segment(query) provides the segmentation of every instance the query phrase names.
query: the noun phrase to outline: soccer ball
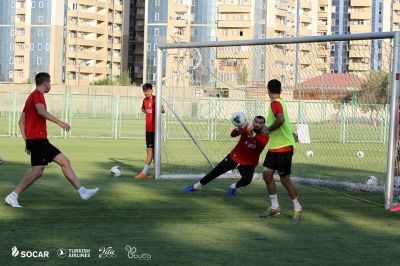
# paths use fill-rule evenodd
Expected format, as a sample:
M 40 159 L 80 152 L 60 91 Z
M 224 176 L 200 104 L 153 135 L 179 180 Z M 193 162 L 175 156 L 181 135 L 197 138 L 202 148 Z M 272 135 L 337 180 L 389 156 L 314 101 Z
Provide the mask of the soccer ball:
M 378 181 L 377 177 L 373 176 L 369 176 L 366 182 L 367 185 L 372 186 L 378 186 Z
M 357 151 L 356 156 L 359 158 L 363 158 L 364 156 L 364 152 L 362 151 Z
M 306 150 L 306 157 L 313 157 L 313 151 L 312 150 L 308 150 L 307 152 Z
M 242 128 L 246 123 L 246 117 L 244 113 L 242 112 L 236 112 L 232 114 L 231 121 L 234 126 L 238 128 Z
M 122 174 L 122 168 L 119 166 L 113 166 L 111 169 L 111 175 L 115 177 L 121 176 Z

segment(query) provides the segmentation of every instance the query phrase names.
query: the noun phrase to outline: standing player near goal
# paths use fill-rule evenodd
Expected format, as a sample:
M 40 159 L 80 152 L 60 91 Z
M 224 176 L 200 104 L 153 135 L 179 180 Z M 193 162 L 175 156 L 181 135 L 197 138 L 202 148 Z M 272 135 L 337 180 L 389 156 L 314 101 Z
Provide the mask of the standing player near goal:
M 276 185 L 273 176 L 276 169 L 278 172 L 281 182 L 288 192 L 293 202 L 294 210 L 292 220 L 300 221 L 302 212 L 302 208 L 297 198 L 297 192 L 295 187 L 290 178 L 293 152 L 295 145 L 295 140 L 293 135 L 292 128 L 287 111 L 286 105 L 282 99 L 280 99 L 281 89 L 281 82 L 275 79 L 269 81 L 267 86 L 269 96 L 271 100 L 271 104 L 268 111 L 267 124 L 268 126 L 262 129 L 263 134 L 269 134 L 270 139 L 268 145 L 268 149 L 263 166 L 267 168 L 263 173 L 263 177 L 266 184 L 271 202 L 271 208 L 261 214 L 261 217 L 266 218 L 275 216 L 280 214 L 280 209 L 278 201 Z
M 47 128 L 46 121 L 48 120 L 53 122 L 66 131 L 70 131 L 70 125 L 58 119 L 49 113 L 46 108 L 46 104 L 44 94 L 49 92 L 51 88 L 50 75 L 43 72 L 37 74 L 35 78 L 36 90 L 31 93 L 26 101 L 25 105 L 20 117 L 19 126 L 23 137 L 26 143 L 26 153 L 31 156 L 32 171 L 23 177 L 23 178 L 13 191 L 5 198 L 5 202 L 9 205 L 15 208 L 23 207 L 18 204 L 18 196 L 33 183 L 42 176 L 46 165 L 54 160 L 61 168 L 64 175 L 67 179 L 77 190 L 82 200 L 86 200 L 93 196 L 98 190 L 98 188 L 92 189 L 87 189 L 81 185 L 74 171 L 71 166 L 69 159 L 47 140 Z
M 238 188 L 246 186 L 251 183 L 255 169 L 258 164 L 259 156 L 266 145 L 268 141 L 268 136 L 264 136 L 261 132 L 261 130 L 265 125 L 265 118 L 262 116 L 256 116 L 251 127 L 244 126 L 243 128 L 236 128 L 232 130 L 231 137 L 235 137 L 240 136 L 240 140 L 234 148 L 212 171 L 207 174 L 198 182 L 193 185 L 184 188 L 184 192 L 192 192 L 201 188 L 201 186 L 206 184 L 214 179 L 230 170 L 238 169 L 242 177 L 238 182 L 234 183 L 228 188 L 227 195 L 232 198 Z
M 141 108 L 142 112 L 146 114 L 145 116 L 146 122 L 146 131 L 145 138 L 146 136 L 147 155 L 144 167 L 142 171 L 132 178 L 138 179 L 149 178 L 154 178 L 154 174 L 148 175 L 148 171 L 151 163 L 153 159 L 154 151 L 155 127 L 155 104 L 156 96 L 152 95 L 153 91 L 151 83 L 146 83 L 142 85 L 143 92 L 145 97 Z M 161 113 L 165 113 L 164 109 L 161 105 Z

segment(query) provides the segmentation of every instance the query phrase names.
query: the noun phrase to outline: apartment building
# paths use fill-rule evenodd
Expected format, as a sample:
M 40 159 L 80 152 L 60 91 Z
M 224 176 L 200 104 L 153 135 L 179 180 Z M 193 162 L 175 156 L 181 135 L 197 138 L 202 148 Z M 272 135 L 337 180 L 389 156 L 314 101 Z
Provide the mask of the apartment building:
M 146 2 L 145 14 L 144 71 L 145 80 L 155 83 L 157 42 L 177 42 L 250 39 L 259 38 L 284 38 L 300 36 L 342 34 L 399 30 L 400 24 L 400 4 L 398 0 L 293 0 L 217 0 L 199 1 L 195 0 L 151 0 Z M 357 42 L 332 44 L 328 43 L 316 44 L 318 48 L 305 45 L 293 46 L 274 45 L 271 50 L 237 51 L 233 55 L 226 55 L 221 48 L 207 53 L 208 71 L 216 74 L 216 79 L 211 75 L 194 73 L 191 77 L 184 77 L 178 82 L 196 85 L 211 85 L 226 80 L 237 80 L 240 71 L 245 70 L 248 74 L 247 84 L 256 84 L 272 78 L 279 78 L 286 84 L 290 86 L 317 75 L 333 72 L 352 72 L 360 75 L 371 69 L 378 69 L 389 57 L 385 52 L 389 51 L 387 41 L 374 41 L 373 43 Z M 169 50 L 163 60 L 167 62 L 166 75 L 170 77 L 184 69 L 188 69 L 188 62 L 182 49 L 174 51 Z M 264 64 L 274 64 L 274 68 L 266 72 Z M 366 54 L 372 54 L 371 58 L 366 58 Z M 264 57 L 260 61 L 260 54 Z
M 46 71 L 51 74 L 55 83 L 61 83 L 62 79 L 62 59 L 63 51 L 62 47 L 63 31 L 64 3 L 60 1 L 14 0 L 16 1 L 0 1 L 0 42 L 1 46 L 0 53 L 0 82 L 15 83 L 20 83 L 32 81 L 37 72 Z
M 118 80 L 122 71 L 122 57 L 123 31 L 122 27 L 123 21 L 123 4 L 122 0 L 68 0 L 66 16 L 65 56 L 65 83 L 70 84 L 88 84 L 95 81 L 107 79 Z
M 53 83 L 58 84 L 62 83 L 71 84 L 88 84 L 95 81 L 108 78 L 114 80 L 119 78 L 122 70 L 123 22 L 123 0 L 69 0 L 65 1 L 47 0 L 11 0 L 9 1 L 0 1 L 0 42 L 1 46 L 0 57 L 0 82 L 8 82 L 21 83 L 33 80 L 36 73 L 43 71 L 51 73 Z
M 129 29 L 128 46 L 128 51 L 127 70 L 130 75 L 132 81 L 136 84 L 143 84 L 143 73 L 144 33 L 145 4 L 145 0 L 135 0 L 130 2 L 129 11 L 127 17 L 129 20 L 126 25 L 129 25 L 129 27 L 124 27 Z

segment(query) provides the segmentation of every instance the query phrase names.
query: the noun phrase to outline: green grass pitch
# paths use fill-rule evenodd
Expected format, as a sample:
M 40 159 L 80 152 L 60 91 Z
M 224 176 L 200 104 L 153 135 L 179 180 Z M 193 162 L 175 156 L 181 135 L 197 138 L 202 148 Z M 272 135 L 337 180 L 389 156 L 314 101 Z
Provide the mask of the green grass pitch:
M 20 196 L 21 209 L 13 209 L 1 203 L 0 208 L 0 265 L 107 265 L 328 265 L 395 265 L 399 263 L 400 233 L 400 214 L 387 212 L 383 207 L 383 195 L 375 193 L 351 192 L 318 187 L 298 185 L 299 199 L 304 208 L 303 220 L 299 223 L 291 221 L 292 204 L 284 188 L 279 183 L 277 192 L 283 212 L 280 216 L 269 220 L 258 218 L 259 213 L 265 210 L 269 204 L 264 182 L 255 180 L 247 187 L 240 189 L 234 198 L 226 198 L 226 189 L 234 180 L 227 179 L 215 180 L 198 192 L 185 194 L 182 190 L 184 186 L 192 184 L 193 180 L 134 180 L 130 177 L 142 168 L 145 154 L 144 141 L 132 140 L 104 140 L 54 139 L 50 141 L 61 149 L 70 159 L 82 183 L 88 187 L 100 187 L 100 192 L 87 202 L 81 201 L 77 193 L 62 175 L 60 169 L 54 164 L 47 166 L 44 176 Z M 0 138 L 0 154 L 7 161 L 0 166 L 0 193 L 2 201 L 30 168 L 29 157 L 24 154 L 24 142 L 19 138 Z M 14 258 L 10 253 L 14 245 L 20 250 L 49 250 L 50 258 Z M 56 251 L 61 248 L 90 249 L 90 258 L 59 258 Z M 136 248 L 136 254 L 146 253 L 152 256 L 150 261 L 130 259 L 125 248 L 126 244 Z M 99 258 L 99 247 L 113 247 L 117 258 Z M 114 165 L 121 165 L 124 171 L 121 177 L 111 177 L 108 170 Z

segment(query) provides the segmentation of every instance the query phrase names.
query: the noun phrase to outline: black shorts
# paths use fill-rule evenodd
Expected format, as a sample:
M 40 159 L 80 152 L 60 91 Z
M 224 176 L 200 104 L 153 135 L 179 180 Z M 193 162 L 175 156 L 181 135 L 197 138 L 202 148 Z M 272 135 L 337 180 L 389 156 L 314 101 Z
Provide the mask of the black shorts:
M 264 162 L 263 166 L 265 167 L 273 170 L 277 170 L 279 176 L 291 175 L 291 169 L 293 153 L 293 149 L 292 151 L 280 152 L 267 152 Z
M 154 148 L 155 134 L 154 132 L 146 132 L 146 144 L 147 148 Z
M 31 161 L 31 166 L 46 165 L 49 163 L 53 161 L 54 157 L 55 157 L 62 152 L 61 151 L 51 144 L 48 140 L 49 139 L 29 139 L 31 140 L 26 140 L 26 148 L 30 151 Z

